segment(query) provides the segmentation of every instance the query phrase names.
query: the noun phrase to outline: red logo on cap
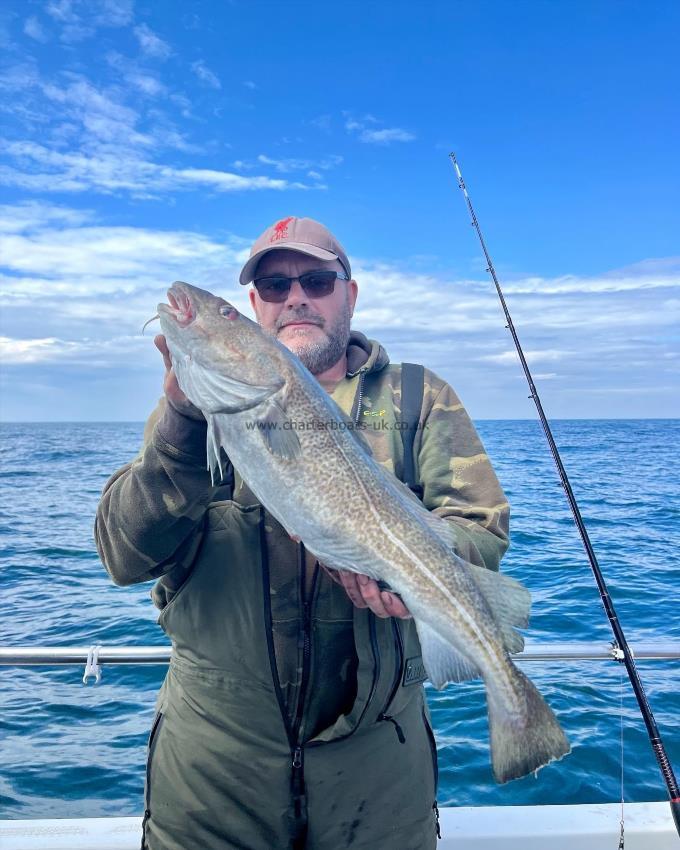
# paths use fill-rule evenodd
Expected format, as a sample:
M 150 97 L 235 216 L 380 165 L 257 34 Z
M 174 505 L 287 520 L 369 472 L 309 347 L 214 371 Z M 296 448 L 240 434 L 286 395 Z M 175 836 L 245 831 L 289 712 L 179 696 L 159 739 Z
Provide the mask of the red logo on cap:
M 272 242 L 287 238 L 288 236 L 288 227 L 290 222 L 294 220 L 294 217 L 288 217 L 277 222 L 274 226 L 274 232 L 270 240 Z

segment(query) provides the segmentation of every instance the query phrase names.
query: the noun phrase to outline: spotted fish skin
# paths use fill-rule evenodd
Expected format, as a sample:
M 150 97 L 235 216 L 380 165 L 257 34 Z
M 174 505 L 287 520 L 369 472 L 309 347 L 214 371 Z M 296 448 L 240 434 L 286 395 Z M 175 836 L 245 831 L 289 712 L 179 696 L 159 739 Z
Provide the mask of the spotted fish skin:
M 208 420 L 208 459 L 214 482 L 221 478 L 226 455 L 255 495 L 290 534 L 301 539 L 309 551 L 330 568 L 361 573 L 388 583 L 403 599 L 414 618 L 429 679 L 438 689 L 449 683 L 482 676 L 486 686 L 493 772 L 500 783 L 528 774 L 570 751 L 567 740 L 553 713 L 534 686 L 512 661 L 509 653 L 520 651 L 524 642 L 515 627 L 527 626 L 531 595 L 517 581 L 459 558 L 460 528 L 429 512 L 396 477 L 375 460 L 351 422 L 295 355 L 223 299 L 185 283 L 175 283 L 169 293 L 170 305 L 159 304 L 159 312 L 180 387 Z M 481 461 L 473 456 L 452 465 L 452 473 L 464 479 L 467 467 Z

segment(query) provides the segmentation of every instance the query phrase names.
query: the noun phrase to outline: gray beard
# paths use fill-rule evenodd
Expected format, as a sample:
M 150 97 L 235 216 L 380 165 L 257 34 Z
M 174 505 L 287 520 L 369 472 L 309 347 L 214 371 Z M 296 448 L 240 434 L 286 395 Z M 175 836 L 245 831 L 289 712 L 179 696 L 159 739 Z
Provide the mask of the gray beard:
M 334 325 L 330 328 L 324 328 L 326 335 L 324 340 L 307 343 L 293 351 L 313 375 L 321 374 L 336 364 L 346 352 L 350 334 L 350 314 L 349 309 L 345 309 L 338 317 Z M 308 311 L 302 310 L 293 317 L 299 319 L 314 319 Z M 279 327 L 273 333 L 278 334 Z

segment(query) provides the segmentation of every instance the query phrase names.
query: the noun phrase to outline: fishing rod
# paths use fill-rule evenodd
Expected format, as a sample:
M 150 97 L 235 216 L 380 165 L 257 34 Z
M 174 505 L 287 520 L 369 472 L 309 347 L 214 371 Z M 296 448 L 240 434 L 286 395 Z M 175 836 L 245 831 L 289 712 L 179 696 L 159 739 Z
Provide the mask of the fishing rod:
M 585 525 L 542 405 L 508 308 L 455 155 L 451 152 L 450 157 L 458 178 L 458 184 L 464 196 L 487 263 L 486 271 L 492 276 L 507 322 L 506 327 L 511 333 L 534 402 L 574 518 L 590 563 L 604 607 L 621 654 L 620 659 L 625 666 L 646 726 L 651 745 L 667 787 L 671 812 L 677 832 L 680 837 L 680 791 L 657 725 L 636 668 L 634 660 L 618 618 L 595 554 Z

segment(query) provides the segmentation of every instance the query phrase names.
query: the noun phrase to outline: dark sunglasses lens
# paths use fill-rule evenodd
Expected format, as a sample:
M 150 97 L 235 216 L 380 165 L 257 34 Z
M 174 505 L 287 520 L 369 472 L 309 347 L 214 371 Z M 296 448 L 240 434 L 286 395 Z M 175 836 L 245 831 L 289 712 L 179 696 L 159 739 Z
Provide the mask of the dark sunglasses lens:
M 273 277 L 271 278 L 265 278 L 255 281 L 255 286 L 262 300 L 269 302 L 281 302 L 285 300 L 291 288 L 291 280 L 286 277 Z
M 317 298 L 326 296 L 332 293 L 337 275 L 334 271 L 322 271 L 318 272 L 312 272 L 304 274 L 300 277 L 300 283 L 305 292 L 308 296 Z

